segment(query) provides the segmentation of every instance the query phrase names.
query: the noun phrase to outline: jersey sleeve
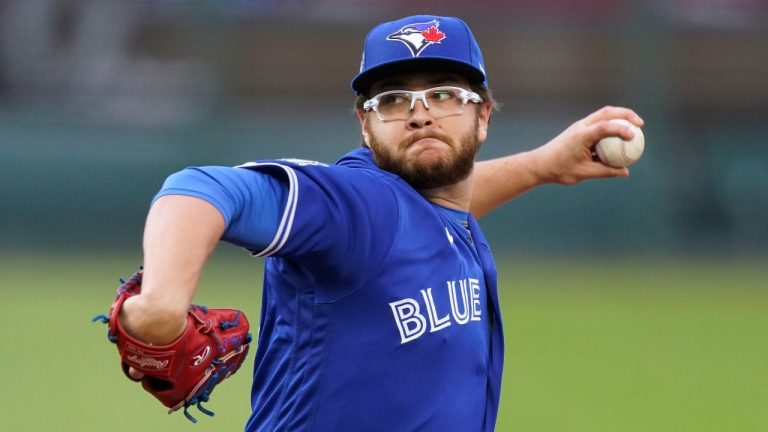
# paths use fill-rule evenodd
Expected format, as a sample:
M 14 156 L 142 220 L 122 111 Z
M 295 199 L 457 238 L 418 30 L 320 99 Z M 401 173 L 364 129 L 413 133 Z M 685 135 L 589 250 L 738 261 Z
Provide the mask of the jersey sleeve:
M 222 240 L 250 249 L 262 249 L 274 238 L 285 205 L 287 188 L 281 179 L 264 173 L 229 167 L 209 167 L 189 167 L 168 177 L 160 191 L 154 197 L 153 202 L 165 195 L 182 195 L 200 198 L 217 208 L 225 220 L 226 228 Z
M 266 248 L 252 251 L 257 256 L 272 256 L 300 261 L 305 267 L 318 269 L 316 273 L 342 284 L 358 284 L 362 275 L 372 274 L 389 250 L 393 242 L 392 227 L 399 224 L 399 203 L 396 193 L 384 179 L 385 175 L 375 170 L 351 169 L 341 166 L 278 160 L 245 164 L 242 168 L 264 172 L 276 177 L 281 177 L 287 186 L 286 205 L 274 239 Z

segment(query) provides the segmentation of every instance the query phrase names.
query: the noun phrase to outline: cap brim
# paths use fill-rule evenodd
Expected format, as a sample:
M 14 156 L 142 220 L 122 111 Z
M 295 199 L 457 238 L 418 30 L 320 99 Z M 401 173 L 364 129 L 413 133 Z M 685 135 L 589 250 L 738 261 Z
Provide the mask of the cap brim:
M 484 74 L 473 65 L 452 59 L 445 59 L 433 57 L 427 58 L 412 58 L 404 59 L 383 64 L 373 67 L 357 75 L 353 80 L 351 84 L 354 91 L 359 94 L 367 92 L 373 83 L 383 78 L 397 74 L 438 71 L 444 73 L 455 73 L 465 77 L 472 83 L 485 84 L 486 79 Z

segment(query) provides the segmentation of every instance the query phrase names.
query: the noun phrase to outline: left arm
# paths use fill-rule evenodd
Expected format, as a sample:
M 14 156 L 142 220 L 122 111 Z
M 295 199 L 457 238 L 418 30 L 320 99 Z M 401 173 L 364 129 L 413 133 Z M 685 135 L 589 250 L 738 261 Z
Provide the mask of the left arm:
M 592 150 L 596 142 L 605 137 L 618 136 L 629 141 L 633 136 L 633 132 L 625 126 L 607 120 L 621 118 L 626 119 L 639 127 L 643 125 L 643 120 L 632 110 L 619 107 L 604 107 L 573 124 L 559 135 L 544 145 L 530 151 L 491 160 L 475 163 L 471 209 L 472 216 L 480 218 L 506 202 L 521 195 L 537 186 L 550 183 L 570 185 L 589 179 L 619 177 L 626 177 L 630 174 L 627 168 L 612 168 L 594 160 L 592 156 Z

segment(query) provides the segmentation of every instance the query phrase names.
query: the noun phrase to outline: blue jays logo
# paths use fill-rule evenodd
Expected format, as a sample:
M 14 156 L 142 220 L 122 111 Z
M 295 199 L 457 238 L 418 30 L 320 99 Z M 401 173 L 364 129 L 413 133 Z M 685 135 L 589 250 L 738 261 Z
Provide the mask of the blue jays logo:
M 433 20 L 429 22 L 410 24 L 403 27 L 398 31 L 388 36 L 386 40 L 401 42 L 407 46 L 411 52 L 412 56 L 416 57 L 427 47 L 435 43 L 439 44 L 446 37 L 445 33 L 441 32 L 438 28 L 441 23 L 437 20 Z

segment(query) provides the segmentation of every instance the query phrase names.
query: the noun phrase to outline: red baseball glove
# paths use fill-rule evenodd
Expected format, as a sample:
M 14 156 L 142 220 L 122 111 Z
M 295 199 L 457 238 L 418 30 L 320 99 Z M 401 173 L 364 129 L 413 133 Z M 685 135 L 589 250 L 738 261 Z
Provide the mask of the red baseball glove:
M 125 299 L 141 293 L 142 269 L 126 281 L 122 281 L 108 316 L 102 315 L 96 316 L 92 321 L 100 321 L 109 325 L 108 339 L 117 345 L 124 373 L 130 378 L 127 371 L 131 367 L 145 375 L 140 381 L 144 389 L 163 403 L 171 413 L 183 407 L 185 416 L 194 423 L 196 419 L 189 414 L 188 408 L 195 404 L 200 411 L 211 416 L 215 414 L 201 406 L 201 402 L 208 402 L 211 393 L 216 385 L 236 372 L 246 357 L 251 339 L 248 320 L 241 311 L 230 309 L 209 309 L 203 306 L 192 305 L 187 312 L 187 325 L 183 334 L 172 343 L 165 345 L 151 345 L 138 340 L 127 334 L 119 320 L 120 310 Z

